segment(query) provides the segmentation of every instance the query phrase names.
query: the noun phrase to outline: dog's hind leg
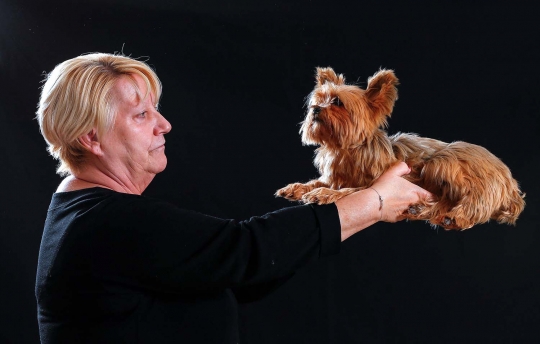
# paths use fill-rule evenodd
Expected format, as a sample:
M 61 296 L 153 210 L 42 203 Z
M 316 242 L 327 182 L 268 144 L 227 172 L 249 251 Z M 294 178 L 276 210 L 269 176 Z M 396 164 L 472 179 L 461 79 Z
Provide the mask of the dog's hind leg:
M 421 173 L 423 187 L 440 197 L 439 201 L 433 206 L 430 220 L 432 224 L 440 226 L 446 229 L 453 229 L 462 230 L 467 229 L 477 224 L 487 222 L 493 210 L 492 200 L 496 197 L 498 183 L 496 174 L 484 169 L 480 162 L 483 156 L 475 153 L 476 146 L 460 142 L 456 142 L 437 152 L 426 162 Z

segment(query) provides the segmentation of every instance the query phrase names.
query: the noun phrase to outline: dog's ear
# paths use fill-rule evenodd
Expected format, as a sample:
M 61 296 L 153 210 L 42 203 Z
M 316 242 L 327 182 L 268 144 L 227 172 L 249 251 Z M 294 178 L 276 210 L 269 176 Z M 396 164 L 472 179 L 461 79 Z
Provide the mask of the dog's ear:
M 333 83 L 337 85 L 341 85 L 345 83 L 345 79 L 343 75 L 339 74 L 337 75 L 331 67 L 322 68 L 317 66 L 316 71 L 316 80 L 317 86 L 320 86 L 327 82 L 329 82 Z
M 371 77 L 368 80 L 368 84 L 366 90 L 366 95 L 374 111 L 379 115 L 386 116 L 391 114 L 394 104 L 398 97 L 397 89 L 396 86 L 400 83 L 392 70 L 381 69 Z

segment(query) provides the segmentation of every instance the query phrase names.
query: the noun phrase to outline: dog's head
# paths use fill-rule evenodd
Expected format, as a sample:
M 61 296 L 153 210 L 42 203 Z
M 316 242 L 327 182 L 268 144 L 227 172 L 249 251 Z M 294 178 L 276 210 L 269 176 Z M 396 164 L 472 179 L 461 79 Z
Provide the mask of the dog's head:
M 303 143 L 309 145 L 324 145 L 330 148 L 345 148 L 362 143 L 373 135 L 377 129 L 387 125 L 386 119 L 390 116 L 397 97 L 397 90 L 398 80 L 392 70 L 380 70 L 368 79 L 368 84 L 365 90 L 355 85 L 345 84 L 345 77 L 341 74 L 336 74 L 332 68 L 316 68 L 316 86 L 307 99 L 308 108 L 306 117 L 302 124 L 300 131 Z

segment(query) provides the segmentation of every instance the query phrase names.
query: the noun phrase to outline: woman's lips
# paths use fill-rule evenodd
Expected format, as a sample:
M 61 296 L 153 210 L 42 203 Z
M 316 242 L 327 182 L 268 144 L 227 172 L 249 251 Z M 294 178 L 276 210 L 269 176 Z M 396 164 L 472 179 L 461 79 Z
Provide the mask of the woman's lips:
M 165 147 L 165 143 L 162 144 L 151 150 L 151 151 L 160 149 L 164 149 Z

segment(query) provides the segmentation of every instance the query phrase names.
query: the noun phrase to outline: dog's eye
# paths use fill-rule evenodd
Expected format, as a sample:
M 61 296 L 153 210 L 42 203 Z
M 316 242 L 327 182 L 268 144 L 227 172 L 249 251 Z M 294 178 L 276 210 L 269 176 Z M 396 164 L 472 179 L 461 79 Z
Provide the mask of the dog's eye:
M 335 97 L 332 102 L 332 104 L 339 106 L 343 106 L 343 104 L 339 98 L 337 97 Z

